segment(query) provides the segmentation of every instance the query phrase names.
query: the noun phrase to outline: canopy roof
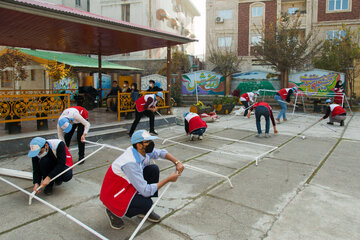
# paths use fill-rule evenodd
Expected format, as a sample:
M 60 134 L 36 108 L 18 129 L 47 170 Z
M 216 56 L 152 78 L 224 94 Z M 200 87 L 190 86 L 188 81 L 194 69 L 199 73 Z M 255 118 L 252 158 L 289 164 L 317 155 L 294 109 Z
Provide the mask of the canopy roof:
M 37 58 L 44 59 L 50 61 L 55 61 L 59 62 L 64 63 L 73 67 L 80 68 L 98 68 L 98 59 L 91 58 L 86 56 L 82 56 L 74 54 L 54 52 L 25 49 L 18 49 L 22 52 L 26 54 Z M 124 70 L 141 71 L 142 69 L 130 67 L 109 62 L 105 61 L 101 61 L 102 69 Z M 41 61 L 36 62 L 42 62 Z
M 85 54 L 92 54 L 111 55 L 169 46 L 188 43 L 196 40 L 162 31 L 149 28 L 138 25 L 109 18 L 80 10 L 45 2 L 38 0 L 0 0 L 0 45 L 36 49 L 40 49 Z

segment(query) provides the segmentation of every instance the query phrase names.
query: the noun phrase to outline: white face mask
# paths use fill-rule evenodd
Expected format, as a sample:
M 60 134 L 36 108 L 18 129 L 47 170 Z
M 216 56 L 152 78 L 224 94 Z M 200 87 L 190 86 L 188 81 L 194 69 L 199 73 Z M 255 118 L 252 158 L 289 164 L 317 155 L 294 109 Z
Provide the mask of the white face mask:
M 41 154 L 37 156 L 40 158 L 40 159 L 47 155 L 48 154 L 48 150 L 45 151 Z
M 154 87 L 154 84 L 150 84 L 150 87 Z

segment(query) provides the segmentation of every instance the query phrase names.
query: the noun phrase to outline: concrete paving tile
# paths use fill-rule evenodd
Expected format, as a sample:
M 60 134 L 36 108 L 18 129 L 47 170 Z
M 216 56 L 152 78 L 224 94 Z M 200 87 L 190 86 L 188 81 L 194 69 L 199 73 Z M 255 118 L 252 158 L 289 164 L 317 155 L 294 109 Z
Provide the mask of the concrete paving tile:
M 270 226 L 272 221 L 274 220 L 272 216 L 266 215 L 267 221 L 264 221 L 264 224 L 260 225 L 256 225 L 257 220 L 265 215 L 256 211 L 250 209 L 227 201 L 206 196 L 200 199 L 199 199 L 162 221 L 162 224 L 166 225 L 181 232 L 186 235 L 195 240 L 210 239 L 261 239 L 261 236 L 265 233 L 262 231 Z
M 225 154 L 221 154 L 212 152 L 201 156 L 196 158 L 196 160 L 214 164 L 214 165 L 218 165 L 223 166 L 234 169 L 239 169 L 247 165 L 251 162 L 255 160 L 254 159 L 249 157 L 238 157 L 230 155 Z
M 10 194 L 0 198 L 0 205 L 3 206 L 0 211 L 5 211 L 0 215 L 2 216 L 0 221 L 4 221 L 0 225 L 0 232 L 20 225 L 33 219 L 49 213 L 48 207 L 39 202 L 34 199 L 31 206 L 28 205 L 28 196 L 21 192 Z M 54 186 L 53 195 L 47 196 L 41 192 L 38 196 L 59 208 L 63 208 L 83 201 L 99 194 L 101 185 L 93 183 L 84 179 L 75 177 L 67 183 L 64 183 L 60 186 Z M 13 211 L 9 211 L 9 209 L 14 209 Z M 10 221 L 7 219 L 13 219 Z
M 227 138 L 239 140 L 254 134 L 254 133 L 255 132 L 246 130 L 232 129 L 227 129 L 214 133 L 213 134 L 213 135 L 222 137 L 226 137 Z
M 343 136 L 343 138 L 351 139 L 356 140 L 360 140 L 360 128 L 357 126 L 348 126 Z
M 168 239 L 175 240 L 183 240 L 185 239 L 190 240 L 191 238 L 172 229 L 166 226 L 159 224 L 158 224 L 146 231 L 137 235 L 136 234 L 136 239 L 139 240 L 147 240 L 151 239 L 164 240 L 170 240 Z
M 307 136 L 305 139 L 297 138 L 294 139 L 290 142 L 273 152 L 270 156 L 274 158 L 279 159 L 308 164 L 314 165 L 318 165 L 322 160 L 329 152 L 337 141 L 336 139 L 330 138 L 323 139 L 311 137 Z
M 279 133 L 280 134 L 274 134 L 270 132 L 270 138 L 266 138 L 262 137 L 262 138 L 255 137 L 255 135 L 248 137 L 242 140 L 255 143 L 263 144 L 276 147 L 291 139 L 294 136 L 292 135 L 287 135 Z M 250 144 L 247 146 L 251 147 L 255 147 L 257 146 L 253 145 Z M 267 150 L 270 150 L 272 148 L 267 148 Z
M 231 178 L 234 188 L 230 189 L 225 183 L 210 191 L 210 194 L 247 206 L 272 214 L 278 214 L 292 197 L 296 194 L 297 188 L 303 185 L 315 168 L 307 165 L 276 160 L 274 159 L 264 158 L 257 167 L 253 165 L 242 171 Z
M 329 240 L 336 239 L 360 239 L 360 200 L 356 198 L 319 187 L 313 186 L 311 184 L 302 191 L 297 196 L 285 209 L 279 219 L 274 225 L 268 234 L 267 240 L 274 239 L 284 240 L 293 239 L 312 239 L 316 240 L 329 239 Z

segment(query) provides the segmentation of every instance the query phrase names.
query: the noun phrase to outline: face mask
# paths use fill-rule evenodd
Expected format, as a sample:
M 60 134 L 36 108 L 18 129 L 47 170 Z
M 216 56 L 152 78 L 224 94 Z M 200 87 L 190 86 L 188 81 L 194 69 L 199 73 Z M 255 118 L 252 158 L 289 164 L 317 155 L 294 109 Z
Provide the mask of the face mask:
M 154 142 L 152 141 L 146 146 L 145 151 L 146 153 L 150 153 L 154 151 L 153 150 L 155 146 Z
M 135 87 L 130 87 L 133 89 L 135 89 Z
M 150 87 L 153 87 L 155 85 L 151 84 L 150 83 Z
M 43 152 L 43 153 L 37 156 L 40 158 L 42 158 L 48 154 L 48 150 L 47 150 Z
M 122 86 L 125 88 L 128 86 L 125 84 Z

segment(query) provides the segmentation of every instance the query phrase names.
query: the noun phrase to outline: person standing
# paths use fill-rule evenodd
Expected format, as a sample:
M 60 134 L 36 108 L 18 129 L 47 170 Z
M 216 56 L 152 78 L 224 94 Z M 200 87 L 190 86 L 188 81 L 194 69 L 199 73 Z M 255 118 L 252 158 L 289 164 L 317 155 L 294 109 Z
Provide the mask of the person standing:
M 255 92 L 247 92 L 241 95 L 239 100 L 240 100 L 243 105 L 245 109 L 244 114 L 243 116 L 246 117 L 248 113 L 249 106 L 249 102 L 254 103 L 256 101 L 256 97 L 260 96 L 258 91 L 253 91 Z
M 249 119 L 251 115 L 251 113 L 255 108 L 255 113 L 257 132 L 259 133 L 255 136 L 257 137 L 261 137 L 262 133 L 261 126 L 261 117 L 264 116 L 265 120 L 265 136 L 266 138 L 270 137 L 269 133 L 270 127 L 270 122 L 269 118 L 270 118 L 273 125 L 274 133 L 275 134 L 279 133 L 278 132 L 276 128 L 276 125 L 272 111 L 272 109 L 268 103 L 264 102 L 258 102 L 260 103 L 255 103 L 250 109 L 247 116 Z
M 135 119 L 131 127 L 129 132 L 129 136 L 131 137 L 135 130 L 140 120 L 144 115 L 148 117 L 149 117 L 150 131 L 150 133 L 157 135 L 157 133 L 154 128 L 154 121 L 155 117 L 153 113 L 157 111 L 156 103 L 161 100 L 159 99 L 164 99 L 163 94 L 162 92 L 158 92 L 155 94 L 148 94 L 141 97 L 136 100 L 135 103 L 136 108 L 135 111 Z
M 66 146 L 69 147 L 70 145 L 71 139 L 76 129 L 77 129 L 77 138 L 79 154 L 79 161 L 84 158 L 85 154 L 85 137 L 89 131 L 90 125 L 88 121 L 88 111 L 84 108 L 79 106 L 76 106 L 65 109 L 59 118 L 57 126 L 58 138 L 66 143 Z M 65 136 L 63 135 L 65 131 Z M 84 162 L 80 163 L 83 164 Z
M 156 85 L 154 80 L 149 80 L 149 88 L 146 90 L 149 92 L 153 92 L 162 91 L 164 90 L 159 87 L 157 86 Z
M 274 99 L 277 101 L 281 108 L 281 110 L 276 119 L 277 123 L 280 123 L 281 116 L 283 116 L 283 120 L 286 121 L 287 121 L 286 114 L 287 107 L 287 103 L 289 103 L 292 107 L 293 105 L 293 103 L 291 101 L 291 95 L 294 95 L 292 94 L 297 93 L 297 87 L 292 87 L 294 88 L 284 88 L 280 90 L 275 94 Z
M 198 139 L 201 140 L 203 139 L 203 135 L 206 130 L 207 126 L 206 122 L 202 120 L 198 114 L 191 112 L 185 112 L 184 115 L 184 119 L 185 131 L 187 135 L 190 134 L 190 140 L 192 141 L 194 137 L 194 135 L 198 135 Z
M 334 122 L 339 122 L 340 124 L 340 126 L 344 126 L 344 121 L 346 118 L 346 112 L 344 108 L 337 104 L 332 103 L 332 101 L 331 99 L 327 99 L 326 102 L 327 106 L 327 110 L 324 116 L 318 120 L 321 121 L 329 116 L 329 122 L 327 122 L 327 124 L 334 125 Z
M 118 95 L 118 92 L 121 92 L 121 88 L 118 85 L 117 81 L 113 81 L 112 84 L 112 86 L 110 92 L 107 96 L 106 104 L 107 106 L 106 111 L 109 111 L 109 108 L 111 108 L 111 106 L 116 104 L 117 99 Z
M 105 175 L 102 185 L 100 195 L 100 199 L 106 208 L 106 213 L 109 218 L 110 226 L 115 229 L 121 229 L 125 225 L 121 217 L 125 216 L 130 218 L 135 216 L 144 217 L 152 206 L 153 202 L 151 197 L 157 197 L 159 189 L 169 182 L 176 182 L 184 169 L 184 167 L 180 161 L 164 149 L 156 149 L 153 140 L 158 137 L 152 136 L 145 130 L 138 130 L 132 135 L 131 140 L 132 146 L 128 147 L 123 154 L 118 157 L 111 165 Z M 159 159 L 157 158 L 169 159 L 175 166 L 177 170 L 159 182 L 160 171 L 158 166 L 150 162 L 151 159 Z M 160 222 L 160 216 L 153 211 L 149 216 L 147 220 L 154 222 Z
M 344 94 L 343 96 L 344 91 L 342 82 L 340 79 L 336 84 L 333 90 L 335 92 L 334 103 L 338 104 L 342 106 L 343 106 Z
M 131 88 L 131 97 L 134 102 L 138 99 L 139 95 L 139 90 L 137 88 L 137 83 L 132 83 Z
M 50 180 L 65 170 L 73 165 L 72 157 L 65 145 L 64 142 L 58 139 L 52 139 L 46 140 L 40 137 L 36 137 L 31 140 L 30 145 L 30 150 L 28 154 L 28 157 L 32 158 L 33 176 L 33 185 L 34 183 L 33 191 L 39 191 L 36 194 L 41 190 L 37 190 L 40 185 L 42 189 L 44 189 L 44 194 L 48 195 L 52 194 L 54 182 L 57 185 L 59 185 L 63 182 L 67 182 L 73 178 L 72 170 L 68 170 L 53 181 L 50 182 Z

